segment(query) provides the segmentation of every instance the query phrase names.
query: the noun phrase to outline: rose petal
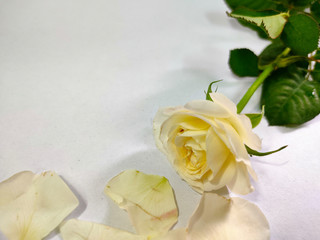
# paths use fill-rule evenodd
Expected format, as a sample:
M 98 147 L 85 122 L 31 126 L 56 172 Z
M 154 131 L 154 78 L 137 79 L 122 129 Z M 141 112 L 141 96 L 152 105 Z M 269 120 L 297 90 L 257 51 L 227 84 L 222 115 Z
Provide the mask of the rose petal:
M 36 175 L 31 172 L 20 172 L 0 184 L 0 228 L 4 234 L 9 238 L 7 239 L 39 240 L 43 238 L 59 225 L 61 221 L 75 209 L 78 204 L 78 200 L 61 178 L 55 172 L 46 172 L 39 175 Z
M 195 130 L 197 131 L 206 129 L 209 127 L 208 123 L 201 118 L 198 118 L 201 116 L 199 116 L 188 111 L 189 112 L 178 113 L 175 115 L 183 117 L 183 121 L 182 122 L 179 118 L 180 122 L 178 122 L 179 126 L 181 126 L 182 129 L 191 130 Z
M 141 236 L 118 229 L 107 226 L 100 224 L 91 222 L 76 220 L 78 219 L 71 219 L 63 224 L 60 229 L 61 235 L 64 240 L 145 240 L 149 239 L 145 236 Z
M 219 126 L 214 128 L 214 129 L 219 136 L 220 138 L 230 150 L 236 158 L 237 161 L 241 161 L 247 163 L 245 164 L 250 164 L 249 156 L 246 149 L 244 144 L 239 135 L 236 131 L 229 123 L 225 122 L 222 120 L 216 120 L 217 125 Z
M 201 149 L 202 150 L 206 150 L 206 138 L 208 130 L 206 129 L 207 130 L 191 131 L 187 130 L 178 135 L 177 138 L 180 137 L 188 138 L 192 138 L 198 145 Z
M 166 233 L 173 225 L 177 220 L 178 213 L 173 191 L 167 179 L 156 175 L 148 175 L 135 170 L 127 170 L 110 180 L 105 189 L 105 193 L 118 204 L 120 208 L 127 210 L 132 223 L 139 234 L 153 236 Z
M 223 95 L 219 93 L 211 93 L 210 95 L 214 103 L 222 108 L 225 108 L 225 110 L 230 112 L 230 116 L 228 120 L 233 126 L 242 138 L 242 141 L 251 148 L 257 150 L 261 149 L 261 141 L 259 137 L 255 134 L 252 131 L 252 127 L 249 118 L 244 115 L 241 115 L 237 114 L 237 109 L 235 104 L 229 99 Z
M 209 125 L 206 121 L 206 119 L 200 116 L 190 113 L 183 109 L 180 110 L 180 111 L 169 118 L 165 121 L 163 123 L 159 131 L 159 140 L 162 146 L 162 152 L 164 149 L 164 154 L 167 151 L 166 146 L 163 146 L 163 143 L 166 143 L 170 137 L 176 136 L 182 130 L 194 130 L 198 131 L 201 130 L 206 129 L 210 126 Z M 157 145 L 159 144 L 158 142 Z
M 235 240 L 269 240 L 269 225 L 264 215 L 258 207 L 244 199 L 238 198 L 227 199 L 216 194 L 212 193 L 204 193 L 204 194 L 197 209 L 190 220 L 188 228 L 188 240 Z
M 247 116 L 243 115 L 238 115 L 238 117 L 240 121 L 239 126 L 241 126 L 242 127 L 237 127 L 238 131 L 241 131 L 238 129 L 243 129 L 242 135 L 244 143 L 252 149 L 257 150 L 257 151 L 261 149 L 261 140 L 252 130 L 252 125 L 250 120 Z
M 209 189 L 207 190 L 208 192 L 210 188 L 212 190 L 217 190 L 229 184 L 232 179 L 234 179 L 234 176 L 237 170 L 236 169 L 236 163 L 232 154 L 230 154 L 228 158 L 227 158 L 225 162 L 217 173 L 215 174 L 210 182 L 206 183 L 208 186 L 205 185 L 205 189 Z
M 195 100 L 188 102 L 185 106 L 185 108 L 197 114 L 203 115 L 216 117 L 219 118 L 226 118 L 230 116 L 230 112 L 229 109 L 225 108 L 225 106 L 221 104 L 218 104 L 218 103 L 206 100 Z
M 233 178 L 227 185 L 230 190 L 231 191 L 237 194 L 240 194 L 245 195 L 253 191 L 254 191 L 254 187 L 251 184 L 248 172 L 248 166 L 247 166 L 243 163 L 239 162 L 241 163 L 237 163 L 236 172 Z
M 181 108 L 183 107 L 166 107 L 168 108 L 163 108 L 159 109 L 153 121 L 153 131 L 156 142 L 157 147 L 162 151 L 165 152 L 164 147 L 163 149 L 163 144 L 160 140 L 160 135 L 163 122 L 167 120 L 170 116 Z
M 221 93 L 213 92 L 209 94 L 211 98 L 215 104 L 215 105 L 219 106 L 219 108 L 223 109 L 231 114 L 236 114 L 237 112 L 237 108 L 235 104 L 229 99 Z
M 219 171 L 225 162 L 228 158 L 230 154 L 230 151 L 225 144 L 218 135 L 214 132 L 212 128 L 211 127 L 208 131 L 207 140 L 206 138 L 207 152 L 207 160 L 208 164 L 214 175 L 216 175 Z

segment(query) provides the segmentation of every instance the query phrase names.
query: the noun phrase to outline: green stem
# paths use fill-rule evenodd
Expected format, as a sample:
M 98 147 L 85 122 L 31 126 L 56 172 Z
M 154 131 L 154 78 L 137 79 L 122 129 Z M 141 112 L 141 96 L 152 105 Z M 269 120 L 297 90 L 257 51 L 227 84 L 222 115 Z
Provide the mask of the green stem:
M 279 58 L 284 57 L 288 55 L 291 50 L 291 49 L 287 47 L 288 48 L 284 48 L 286 49 L 280 54 L 281 55 L 277 57 Z
M 237 105 L 237 111 L 239 115 L 257 89 L 272 72 L 274 69 L 273 63 L 265 69 L 264 70 L 250 87 L 242 98 Z
M 281 59 L 281 58 L 286 56 L 290 53 L 291 49 L 287 47 L 284 50 L 276 59 L 272 64 L 268 65 L 255 81 L 247 91 L 237 105 L 237 113 L 240 114 L 252 96 L 257 89 L 264 81 L 276 68 L 280 67 L 278 65 Z

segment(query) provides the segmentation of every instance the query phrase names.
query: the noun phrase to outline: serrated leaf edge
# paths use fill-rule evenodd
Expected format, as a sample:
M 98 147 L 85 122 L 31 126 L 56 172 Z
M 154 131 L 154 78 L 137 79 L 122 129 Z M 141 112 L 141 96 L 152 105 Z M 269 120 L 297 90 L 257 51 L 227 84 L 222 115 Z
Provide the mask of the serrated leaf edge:
M 228 16 L 238 19 L 240 19 L 253 24 L 264 29 L 269 37 L 273 39 L 275 39 L 279 37 L 283 30 L 289 16 L 289 14 L 287 13 L 280 13 L 275 15 L 262 17 L 250 17 L 242 15 L 235 14 L 227 12 Z M 280 31 L 277 31 L 277 34 L 273 35 L 273 33 L 271 36 L 271 34 L 267 27 L 264 19 L 262 18 L 274 18 L 280 15 L 284 20 L 285 20 L 280 28 Z M 259 21 L 249 20 L 252 19 L 260 19 L 258 18 L 262 19 L 258 22 Z

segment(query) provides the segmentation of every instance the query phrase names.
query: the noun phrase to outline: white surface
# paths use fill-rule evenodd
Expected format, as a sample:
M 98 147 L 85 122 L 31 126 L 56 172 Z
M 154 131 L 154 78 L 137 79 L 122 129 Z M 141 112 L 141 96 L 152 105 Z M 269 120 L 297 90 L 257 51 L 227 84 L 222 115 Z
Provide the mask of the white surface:
M 239 26 L 234 20 L 228 19 L 225 13 L 227 9 L 223 1 L 159 0 L 54 0 L 0 0 L 0 182 L 17 172 L 28 169 L 33 171 L 54 170 L 61 175 L 77 194 L 81 201 L 80 208 L 71 216 L 94 221 L 125 229 L 132 230 L 126 213 L 115 206 L 102 192 L 108 180 L 122 170 L 131 168 L 166 176 L 174 188 L 180 211 L 179 226 L 185 226 L 200 197 L 177 176 L 163 155 L 156 149 L 152 134 L 152 118 L 160 106 L 181 105 L 191 100 L 204 98 L 203 92 L 212 80 L 224 79 L 218 90 L 237 102 L 253 79 L 238 80 L 230 72 L 227 64 L 229 49 L 248 46 L 258 54 L 267 43 L 261 40 L 253 33 Z M 320 170 L 320 117 L 299 128 L 291 129 L 276 127 L 268 127 L 265 121 L 255 130 L 263 140 L 263 150 L 271 150 L 287 144 L 288 148 L 282 152 L 263 158 L 251 158 L 260 180 L 254 184 L 256 191 L 244 197 L 254 202 L 263 210 L 271 225 L 272 240 L 318 240 L 320 235 L 320 180 L 319 176 Z M 260 94 L 256 94 L 245 110 L 256 111 Z M 48 239 L 56 240 L 61 238 L 52 234 Z

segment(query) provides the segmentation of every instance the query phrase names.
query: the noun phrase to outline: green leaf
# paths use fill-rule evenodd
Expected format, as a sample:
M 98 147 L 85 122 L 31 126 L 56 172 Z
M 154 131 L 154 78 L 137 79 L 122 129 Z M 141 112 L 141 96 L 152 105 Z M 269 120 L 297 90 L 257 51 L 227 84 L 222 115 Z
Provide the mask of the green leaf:
M 258 126 L 262 119 L 264 115 L 264 106 L 262 106 L 262 111 L 261 113 L 251 114 L 244 114 L 250 119 L 252 127 L 252 128 L 256 128 L 254 127 Z
M 283 42 L 278 39 L 266 47 L 262 52 L 259 57 L 258 64 L 259 68 L 262 69 L 266 68 L 269 65 L 275 62 L 275 61 L 280 54 L 284 51 L 286 47 L 283 43 Z
M 261 11 L 256 11 L 248 9 L 242 8 L 238 8 L 229 14 L 229 16 L 239 19 L 240 19 L 253 23 L 265 30 L 269 37 L 273 39 L 277 38 L 281 33 L 282 32 L 285 25 L 289 16 L 287 13 L 280 13 L 276 11 L 271 10 Z
M 246 145 L 245 146 L 247 150 L 248 154 L 252 156 L 252 155 L 257 156 L 264 156 L 272 154 L 280 151 L 287 147 L 287 145 L 280 148 L 276 150 L 267 152 L 259 152 L 250 148 Z
M 250 22 L 244 21 L 246 20 L 237 19 L 238 22 L 243 26 L 249 28 L 257 33 L 259 37 L 263 39 L 267 39 L 269 38 L 267 34 L 263 29 L 259 27 L 255 24 Z
M 234 74 L 241 77 L 250 76 L 257 76 L 259 75 L 258 62 L 258 58 L 251 50 L 243 48 L 244 49 L 235 49 L 230 51 L 229 64 L 230 67 Z
M 285 11 L 287 10 L 283 8 L 282 4 L 276 3 L 272 0 L 227 0 L 225 1 L 232 10 L 234 10 L 240 7 L 244 7 L 253 10 L 261 11 L 262 10 L 268 10 L 272 9 L 280 11 Z M 267 39 L 268 37 L 264 30 L 252 23 L 239 19 L 238 18 L 238 22 L 245 27 L 247 27 L 254 31 L 256 31 L 260 38 Z
M 310 5 L 314 0 L 289 0 L 289 4 L 292 6 L 293 5 L 297 7 L 302 7 L 304 8 Z
M 262 91 L 261 104 L 265 106 L 265 115 L 270 125 L 297 125 L 302 124 L 312 119 L 320 113 L 320 82 L 315 81 L 311 81 L 305 78 L 306 72 L 297 67 L 292 65 L 288 68 L 278 70 L 268 77 L 264 83 Z
M 319 24 L 320 22 L 320 1 L 316 1 L 311 5 L 310 10 L 310 11 L 312 15 L 318 22 Z
M 214 81 L 209 84 L 206 94 L 206 100 L 213 101 L 210 95 L 211 92 L 212 94 L 212 85 L 218 82 L 223 81 L 221 80 L 216 80 L 218 81 Z
M 290 47 L 295 54 L 300 55 L 306 55 L 316 49 L 318 45 L 319 35 L 319 27 L 317 22 L 311 17 L 304 14 L 299 14 L 290 16 L 282 34 L 281 37 L 286 46 Z
M 245 7 L 254 10 L 261 10 L 272 9 L 276 9 L 278 5 L 274 1 L 270 0 L 225 0 L 225 1 L 229 7 L 233 10 L 239 7 Z
M 320 63 L 316 63 L 315 68 L 312 73 L 313 80 L 318 81 L 316 82 L 320 82 Z

